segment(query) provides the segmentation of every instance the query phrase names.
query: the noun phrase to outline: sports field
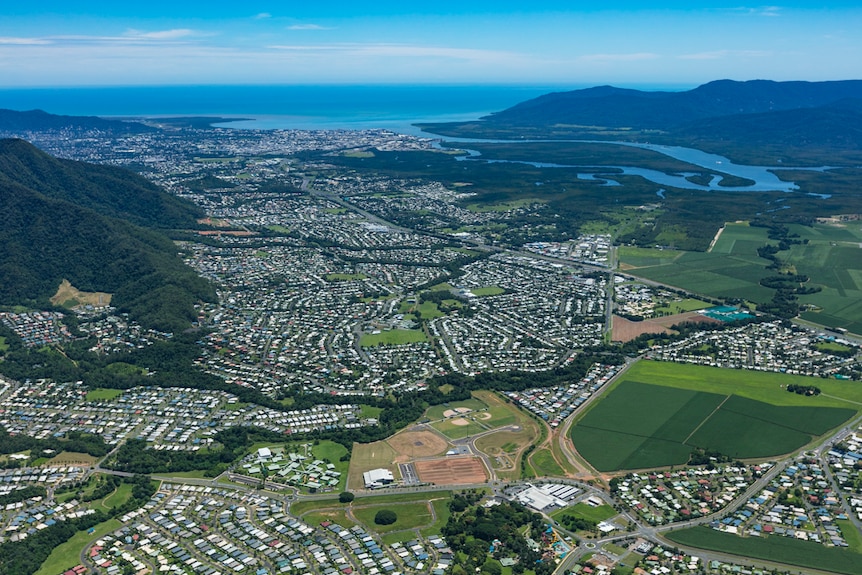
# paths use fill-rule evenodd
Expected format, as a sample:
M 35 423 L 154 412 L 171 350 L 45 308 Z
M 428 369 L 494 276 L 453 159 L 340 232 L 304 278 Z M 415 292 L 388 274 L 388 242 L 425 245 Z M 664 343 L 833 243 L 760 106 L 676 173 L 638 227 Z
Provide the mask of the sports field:
M 701 448 L 737 458 L 763 458 L 792 452 L 849 419 L 862 407 L 856 386 L 798 376 L 643 361 L 633 367 L 595 404 L 581 417 L 570 432 L 578 452 L 600 471 L 653 468 L 686 463 L 693 448 Z M 790 383 L 815 384 L 822 388 L 824 396 L 808 397 L 787 392 L 783 387 Z
M 635 275 L 710 296 L 738 298 L 758 303 L 768 302 L 774 291 L 759 285 L 759 280 L 775 272 L 765 268 L 770 262 L 757 256 L 757 247 L 778 242 L 768 239 L 766 228 L 751 227 L 743 223 L 728 223 L 709 253 L 636 248 L 621 248 L 619 253 L 623 268 Z M 803 242 L 779 253 L 779 258 L 796 269 L 797 273 L 808 275 L 811 279 L 808 285 L 823 288 L 819 293 L 799 297 L 800 303 L 814 305 L 814 310 L 802 314 L 803 319 L 831 327 L 841 327 L 862 335 L 862 222 L 845 222 L 833 224 L 816 224 L 812 226 L 791 225 L 787 228 Z
M 365 334 L 360 337 L 360 345 L 363 347 L 373 347 L 379 345 L 399 345 L 427 341 L 425 333 L 419 330 L 392 329 L 375 334 Z
M 439 459 L 418 461 L 414 464 L 421 481 L 440 485 L 452 485 L 482 483 L 487 480 L 487 474 L 484 466 L 479 458 L 469 456 L 467 457 L 448 457 Z

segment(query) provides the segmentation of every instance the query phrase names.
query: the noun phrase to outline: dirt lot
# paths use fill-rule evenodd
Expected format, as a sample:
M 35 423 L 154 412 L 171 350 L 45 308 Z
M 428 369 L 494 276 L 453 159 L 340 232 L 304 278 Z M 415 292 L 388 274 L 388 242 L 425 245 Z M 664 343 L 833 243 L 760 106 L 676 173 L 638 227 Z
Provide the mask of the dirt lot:
M 487 481 L 487 474 L 484 466 L 478 457 L 467 456 L 469 457 L 449 457 L 432 460 L 417 461 L 414 465 L 421 481 L 428 482 L 438 485 L 451 485 L 481 483 Z
M 110 305 L 112 294 L 100 292 L 83 292 L 72 286 L 68 280 L 63 279 L 55 295 L 50 300 L 52 304 L 61 306 L 66 304 L 81 305 L 92 305 L 95 307 L 102 307 Z
M 646 320 L 639 322 L 633 322 L 620 316 L 614 315 L 612 319 L 612 341 L 626 342 L 634 339 L 640 335 L 647 334 L 674 333 L 670 326 L 686 322 L 701 322 L 710 323 L 718 321 L 695 312 L 688 312 L 680 314 Z
M 424 430 L 418 431 L 406 431 L 397 434 L 389 438 L 386 442 L 399 454 L 398 461 L 407 461 L 416 458 L 428 457 L 443 454 L 448 448 L 448 442 L 434 432 Z

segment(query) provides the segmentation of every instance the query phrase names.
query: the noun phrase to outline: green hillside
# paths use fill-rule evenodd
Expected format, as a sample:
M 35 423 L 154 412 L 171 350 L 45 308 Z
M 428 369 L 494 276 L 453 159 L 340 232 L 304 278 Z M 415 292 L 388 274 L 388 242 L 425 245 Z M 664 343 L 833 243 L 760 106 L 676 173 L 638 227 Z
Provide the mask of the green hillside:
M 178 257 L 176 245 L 164 235 L 100 213 L 123 203 L 126 196 L 149 188 L 139 185 L 137 177 L 129 175 L 130 187 L 121 186 L 123 170 L 102 171 L 102 167 L 76 162 L 59 162 L 22 141 L 0 141 L 0 212 L 5 220 L 0 232 L 0 278 L 0 305 L 50 306 L 48 302 L 64 277 L 81 290 L 114 293 L 113 304 L 147 326 L 166 331 L 184 330 L 195 317 L 194 303 L 200 300 L 213 300 L 214 290 Z M 163 206 L 176 206 L 177 210 L 153 208 L 151 220 L 145 213 L 137 220 L 149 219 L 153 225 L 190 220 L 194 212 L 181 201 L 164 201 Z M 48 197 L 69 175 L 71 183 L 65 197 Z M 117 186 L 103 186 L 105 173 L 115 179 Z M 168 196 L 153 186 L 152 197 Z M 28 170 L 15 171 L 15 166 L 28 166 Z M 28 181 L 30 187 L 14 180 Z M 68 197 L 80 200 L 81 206 Z

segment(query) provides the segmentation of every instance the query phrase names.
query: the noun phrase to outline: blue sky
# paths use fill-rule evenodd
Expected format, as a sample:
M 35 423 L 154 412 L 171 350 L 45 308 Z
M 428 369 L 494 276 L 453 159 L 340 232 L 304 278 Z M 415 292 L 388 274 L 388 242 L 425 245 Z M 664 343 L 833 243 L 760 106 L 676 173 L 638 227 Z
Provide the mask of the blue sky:
M 647 8 L 637 2 L 596 2 L 582 8 L 579 2 L 523 2 L 472 0 L 426 2 L 283 2 L 249 1 L 232 3 L 152 0 L 140 3 L 94 0 L 5 2 L 0 7 L 0 87 L 221 84 L 533 84 L 566 86 L 604 84 L 627 86 L 693 86 L 715 79 L 833 80 L 862 77 L 862 9 L 857 2 L 832 2 L 830 7 L 797 1 L 774 6 L 682 1 L 656 2 Z

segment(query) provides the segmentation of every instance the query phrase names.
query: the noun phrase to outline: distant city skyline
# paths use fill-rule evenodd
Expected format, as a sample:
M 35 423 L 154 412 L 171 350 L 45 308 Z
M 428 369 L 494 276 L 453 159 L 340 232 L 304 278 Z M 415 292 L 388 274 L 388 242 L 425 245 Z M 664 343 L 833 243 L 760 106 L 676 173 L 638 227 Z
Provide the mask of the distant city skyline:
M 831 80 L 862 78 L 862 7 L 850 2 L 833 2 L 828 9 L 811 2 L 793 1 L 777 6 L 753 6 L 665 1 L 646 7 L 634 2 L 613 2 L 587 7 L 554 1 L 531 4 L 506 1 L 436 2 L 428 4 L 332 2 L 317 3 L 243 2 L 225 6 L 218 3 L 151 1 L 136 5 L 94 0 L 71 2 L 45 1 L 0 6 L 0 88 L 33 87 L 225 84 L 500 84 L 579 86 L 601 84 L 659 87 L 692 87 L 714 79 Z

